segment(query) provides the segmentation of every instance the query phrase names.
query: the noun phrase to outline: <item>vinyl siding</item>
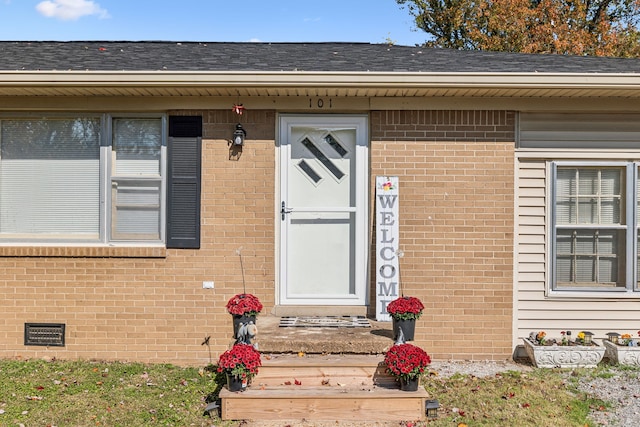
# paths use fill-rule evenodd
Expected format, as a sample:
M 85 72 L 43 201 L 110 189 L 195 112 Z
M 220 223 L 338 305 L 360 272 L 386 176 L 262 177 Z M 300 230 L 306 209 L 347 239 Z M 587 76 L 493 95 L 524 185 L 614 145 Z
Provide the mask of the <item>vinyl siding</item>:
M 521 338 L 528 336 L 530 332 L 544 330 L 550 338 L 559 338 L 561 330 L 571 330 L 574 334 L 582 330 L 588 330 L 594 333 L 596 338 L 604 338 L 609 331 L 636 333 L 640 320 L 640 293 L 635 294 L 627 293 L 616 295 L 593 292 L 548 292 L 548 280 L 551 272 L 549 254 L 548 227 L 552 224 L 550 216 L 551 212 L 547 196 L 550 192 L 549 169 L 552 160 L 575 161 L 640 161 L 639 143 L 640 139 L 640 115 L 627 113 L 606 114 L 588 113 L 519 113 L 518 149 L 516 153 L 516 171 L 515 298 L 514 346 L 522 343 Z

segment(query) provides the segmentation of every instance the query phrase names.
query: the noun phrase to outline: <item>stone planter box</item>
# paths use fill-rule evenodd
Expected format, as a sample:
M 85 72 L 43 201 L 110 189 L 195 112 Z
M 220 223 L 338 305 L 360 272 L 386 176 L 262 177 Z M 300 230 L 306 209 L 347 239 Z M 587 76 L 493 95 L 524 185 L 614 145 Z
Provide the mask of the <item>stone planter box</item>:
M 640 366 L 640 347 L 636 346 L 624 346 L 616 344 L 608 340 L 603 340 L 603 343 L 606 349 L 605 355 L 611 363 L 616 364 Z
M 605 352 L 605 347 L 596 343 L 591 346 L 576 345 L 566 346 L 542 346 L 534 345 L 528 338 L 523 338 L 525 350 L 530 359 L 535 366 L 541 368 L 566 368 L 585 367 L 589 368 L 596 367 L 603 359 Z

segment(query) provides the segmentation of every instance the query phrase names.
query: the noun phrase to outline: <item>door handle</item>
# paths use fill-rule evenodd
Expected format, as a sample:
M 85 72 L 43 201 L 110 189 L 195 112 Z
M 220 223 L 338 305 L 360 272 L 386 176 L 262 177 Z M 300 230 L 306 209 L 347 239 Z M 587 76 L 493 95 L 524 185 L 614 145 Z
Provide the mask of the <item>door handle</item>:
M 281 204 L 281 218 L 284 222 L 285 218 L 285 215 L 291 213 L 293 210 L 291 208 L 287 208 L 286 205 L 287 204 L 283 201 Z

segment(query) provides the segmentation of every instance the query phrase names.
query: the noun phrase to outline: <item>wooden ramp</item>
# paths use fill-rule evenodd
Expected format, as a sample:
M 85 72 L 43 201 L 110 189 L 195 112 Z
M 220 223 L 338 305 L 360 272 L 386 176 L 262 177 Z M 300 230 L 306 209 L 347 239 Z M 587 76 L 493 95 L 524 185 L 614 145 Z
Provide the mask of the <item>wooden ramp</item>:
M 381 355 L 307 355 L 300 357 L 293 353 L 268 356 L 263 355 L 263 366 L 248 388 L 243 392 L 232 393 L 225 388 L 220 393 L 223 420 L 284 420 L 301 419 L 319 421 L 412 421 L 425 419 L 425 404 L 428 394 L 422 386 L 415 392 L 401 391 L 394 378 L 385 373 Z

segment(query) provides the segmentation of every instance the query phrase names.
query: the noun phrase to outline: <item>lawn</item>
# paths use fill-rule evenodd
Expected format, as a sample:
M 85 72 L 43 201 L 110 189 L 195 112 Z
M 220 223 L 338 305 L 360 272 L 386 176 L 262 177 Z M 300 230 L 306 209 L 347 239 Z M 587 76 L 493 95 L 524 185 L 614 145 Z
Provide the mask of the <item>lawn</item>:
M 157 365 L 87 361 L 0 360 L 0 426 L 130 426 L 236 426 L 241 423 L 221 422 L 214 413 L 212 418 L 204 412 L 207 403 L 214 398 L 219 386 L 219 377 L 210 368 L 185 368 L 167 364 Z M 439 420 L 417 424 L 431 427 L 464 425 L 473 426 L 579 426 L 592 425 L 587 417 L 590 410 L 608 410 L 609 404 L 577 391 L 576 383 L 581 376 L 610 375 L 606 367 L 590 370 L 566 371 L 538 369 L 528 372 L 507 371 L 485 379 L 463 374 L 441 379 L 435 371 L 425 378 L 424 384 L 430 394 L 439 400 L 441 408 Z

